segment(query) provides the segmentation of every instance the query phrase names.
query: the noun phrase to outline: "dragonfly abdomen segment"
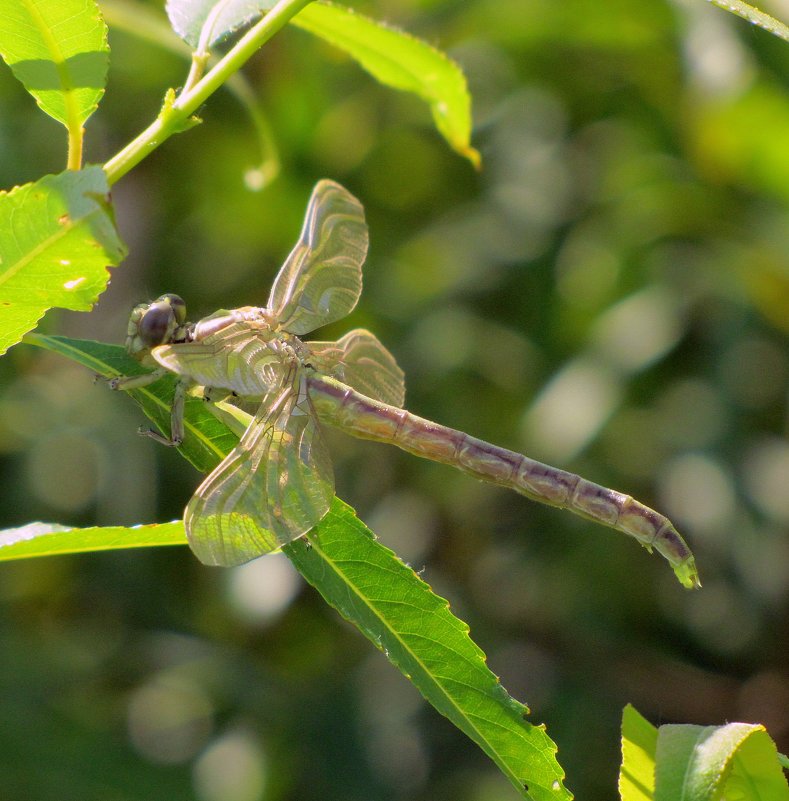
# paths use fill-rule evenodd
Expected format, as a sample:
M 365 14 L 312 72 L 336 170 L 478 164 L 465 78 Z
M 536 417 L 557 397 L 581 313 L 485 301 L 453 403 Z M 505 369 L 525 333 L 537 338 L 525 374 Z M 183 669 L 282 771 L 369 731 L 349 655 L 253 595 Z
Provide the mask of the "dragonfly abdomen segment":
M 479 479 L 505 487 L 545 504 L 568 509 L 581 516 L 621 531 L 633 537 L 649 550 L 654 548 L 669 561 L 681 582 L 687 587 L 699 586 L 694 558 L 687 545 L 668 519 L 629 496 L 586 480 L 572 473 L 541 463 L 523 455 L 494 445 L 461 432 L 419 417 L 407 411 L 370 399 L 338 381 L 312 373 L 307 377 L 310 396 L 316 411 L 322 420 L 360 438 L 391 443 L 412 454 L 454 466 Z

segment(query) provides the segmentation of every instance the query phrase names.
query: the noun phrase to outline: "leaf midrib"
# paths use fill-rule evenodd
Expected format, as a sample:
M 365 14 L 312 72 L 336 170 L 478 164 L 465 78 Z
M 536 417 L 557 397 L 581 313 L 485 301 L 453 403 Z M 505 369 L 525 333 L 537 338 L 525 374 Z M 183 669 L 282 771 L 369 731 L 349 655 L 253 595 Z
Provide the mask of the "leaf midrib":
M 64 104 L 66 111 L 66 128 L 72 132 L 80 127 L 79 113 L 69 70 L 66 65 L 66 57 L 60 47 L 58 40 L 53 36 L 49 27 L 40 12 L 36 0 L 22 0 L 40 31 L 43 40 L 50 53 L 61 83 L 61 90 L 64 96 Z
M 490 754 L 499 764 L 502 770 L 516 787 L 523 787 L 520 779 L 513 773 L 508 764 L 483 734 L 478 727 L 471 723 L 470 716 L 457 703 L 454 699 L 443 687 L 424 663 L 404 641 L 377 608 L 353 581 L 340 569 L 339 565 L 329 558 L 314 539 L 310 539 L 311 546 L 320 554 L 324 561 L 356 596 L 360 601 L 370 609 L 385 629 L 391 633 L 404 651 L 410 655 L 428 679 L 450 703 L 462 718 L 468 721 L 471 728 L 479 737 L 478 742 L 487 744 Z

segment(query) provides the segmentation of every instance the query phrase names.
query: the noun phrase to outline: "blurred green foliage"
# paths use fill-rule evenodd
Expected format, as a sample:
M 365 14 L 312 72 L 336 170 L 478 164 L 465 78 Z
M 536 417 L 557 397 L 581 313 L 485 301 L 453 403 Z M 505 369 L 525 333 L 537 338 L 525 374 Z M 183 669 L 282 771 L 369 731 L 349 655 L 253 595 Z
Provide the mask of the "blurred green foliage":
M 789 748 L 789 602 L 789 451 L 787 432 L 789 286 L 787 45 L 700 0 L 588 3 L 575 0 L 378 0 L 354 5 L 441 46 L 463 65 L 470 83 L 483 170 L 477 174 L 441 142 L 422 103 L 380 88 L 348 59 L 296 29 L 279 34 L 246 69 L 272 126 L 283 164 L 279 179 L 260 193 L 247 190 L 243 176 L 258 156 L 248 119 L 230 94 L 220 92 L 203 111 L 204 125 L 171 140 L 114 187 L 119 227 L 131 252 L 93 314 L 52 313 L 45 330 L 120 343 L 131 305 L 170 290 L 185 296 L 193 316 L 264 301 L 277 268 L 296 238 L 309 189 L 321 176 L 340 180 L 364 202 L 372 236 L 362 301 L 350 319 L 319 334 L 328 340 L 357 325 L 371 328 L 397 357 L 407 376 L 408 409 L 630 493 L 671 516 L 695 550 L 705 588 L 683 593 L 663 563 L 617 534 L 389 448 L 331 434 L 339 494 L 467 620 L 503 684 L 547 724 L 577 798 L 602 799 L 615 796 L 621 710 L 628 700 L 655 722 L 762 721 L 784 752 Z M 5 563 L 0 588 L 0 796 L 11 799 L 199 799 L 203 801 L 414 799 L 477 801 L 512 797 L 512 789 L 483 755 L 424 703 L 409 684 L 302 584 L 286 559 L 271 556 L 233 572 L 203 568 L 182 548 Z M 179 516 L 199 477 L 177 454 L 135 436 L 139 413 L 79 368 L 19 345 L 0 364 L 0 457 L 3 527 L 44 519 L 79 525 L 165 521 Z M 113 29 L 108 91 L 87 133 L 86 154 L 93 163 L 110 157 L 154 118 L 165 87 L 184 81 L 184 61 Z M 66 155 L 61 132 L 5 70 L 0 73 L 0 185 L 9 187 L 61 169 Z

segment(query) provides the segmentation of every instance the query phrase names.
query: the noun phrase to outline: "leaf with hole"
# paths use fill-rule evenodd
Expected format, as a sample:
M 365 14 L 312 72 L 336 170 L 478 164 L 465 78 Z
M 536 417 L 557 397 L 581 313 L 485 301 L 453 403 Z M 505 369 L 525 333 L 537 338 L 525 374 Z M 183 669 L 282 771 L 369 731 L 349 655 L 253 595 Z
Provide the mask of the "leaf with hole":
M 106 267 L 117 265 L 127 252 L 116 230 L 105 176 L 101 167 L 95 166 L 78 171 L 70 171 L 54 176 L 47 176 L 32 184 L 28 184 L 0 194 L 0 353 L 4 352 L 35 326 L 47 310 L 54 307 L 80 311 L 90 310 L 110 278 Z

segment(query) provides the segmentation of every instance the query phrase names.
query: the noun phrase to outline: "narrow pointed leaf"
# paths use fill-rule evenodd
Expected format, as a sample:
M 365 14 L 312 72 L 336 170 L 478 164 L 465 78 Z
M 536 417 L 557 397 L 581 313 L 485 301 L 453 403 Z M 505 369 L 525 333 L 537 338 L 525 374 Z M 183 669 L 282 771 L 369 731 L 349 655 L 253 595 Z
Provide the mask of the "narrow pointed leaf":
M 485 656 L 469 636 L 468 626 L 452 615 L 445 600 L 435 595 L 427 584 L 389 550 L 381 545 L 346 505 L 336 499 L 329 513 L 309 535 L 309 542 L 298 540 L 282 548 L 302 574 L 342 616 L 351 622 L 409 678 L 429 702 L 475 742 L 487 754 L 524 797 L 542 801 L 572 798 L 562 784 L 564 774 L 555 757 L 556 747 L 543 728 L 523 720 L 528 710 L 508 694 L 485 663 Z
M 44 111 L 70 129 L 80 128 L 96 108 L 105 88 L 109 52 L 106 27 L 94 0 L 0 0 L 0 53 L 15 75 Z
M 186 545 L 183 522 L 179 520 L 168 523 L 126 527 L 122 526 L 75 528 L 52 523 L 33 523 L 17 528 L 0 530 L 0 561 L 36 557 L 133 548 L 169 545 Z
M 20 340 L 24 334 L 32 329 L 47 310 L 53 307 L 82 311 L 89 311 L 108 282 L 107 266 L 117 265 L 125 254 L 125 248 L 116 231 L 104 172 L 99 166 L 77 171 L 69 171 L 56 176 L 47 176 L 33 184 L 27 184 L 0 195 L 0 354 Z
M 342 6 L 326 3 L 311 3 L 292 20 L 293 24 L 344 50 L 350 55 L 379 82 L 392 88 L 416 94 L 429 104 L 435 125 L 450 146 L 477 167 L 480 162 L 479 153 L 470 145 L 471 127 L 471 102 L 465 78 L 459 66 L 441 51 L 407 33 L 366 17 Z
M 486 664 L 484 654 L 470 638 L 467 625 L 452 615 L 445 600 L 435 595 L 427 584 L 389 550 L 381 546 L 348 506 L 335 498 L 327 516 L 304 538 L 284 546 L 282 550 L 323 597 L 380 649 L 411 680 L 429 702 L 471 738 L 491 758 L 525 798 L 537 801 L 566 801 L 572 797 L 562 784 L 564 773 L 556 759 L 556 747 L 542 727 L 523 720 L 528 708 L 509 696 Z M 26 341 L 70 357 L 101 375 L 130 374 L 141 369 L 120 347 L 31 334 Z M 229 451 L 236 438 L 225 428 L 227 440 L 206 433 L 222 424 L 200 403 L 186 406 L 187 441 L 191 437 L 207 463 L 203 469 L 209 470 Z M 163 381 L 130 393 L 151 419 L 160 420 L 167 393 L 155 390 Z M 236 409 L 231 423 L 234 429 L 244 428 L 242 413 Z M 168 532 L 176 542 L 182 533 L 176 529 Z M 51 544 L 59 534 L 53 531 Z M 166 420 L 161 429 L 168 431 Z
M 708 1 L 721 8 L 737 15 L 751 23 L 760 27 L 784 40 L 789 41 L 789 27 L 785 24 L 757 8 L 740 0 L 710 0 Z

